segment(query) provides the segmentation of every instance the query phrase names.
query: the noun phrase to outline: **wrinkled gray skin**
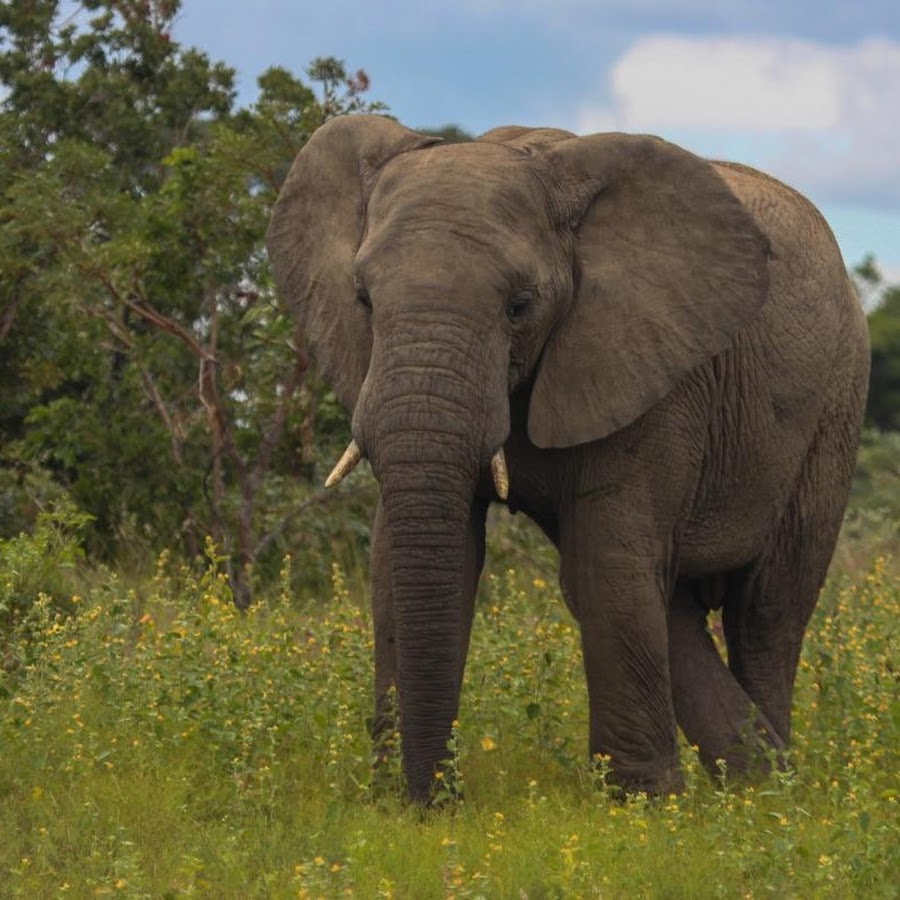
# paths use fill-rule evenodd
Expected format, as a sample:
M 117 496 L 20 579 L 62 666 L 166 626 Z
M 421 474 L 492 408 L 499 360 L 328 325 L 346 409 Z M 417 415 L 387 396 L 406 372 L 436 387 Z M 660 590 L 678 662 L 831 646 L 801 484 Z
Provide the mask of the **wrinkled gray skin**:
M 614 777 L 626 790 L 677 791 L 676 722 L 710 768 L 722 757 L 732 772 L 755 767 L 760 746 L 781 749 L 789 739 L 792 689 L 802 638 L 831 558 L 849 488 L 867 384 L 868 350 L 864 318 L 826 222 L 804 198 L 771 178 L 742 166 L 708 162 L 656 138 L 611 134 L 579 138 L 555 130 L 499 128 L 471 144 L 442 145 L 383 117 L 336 118 L 317 132 L 295 161 L 274 212 L 267 240 L 279 290 L 302 321 L 321 370 L 353 415 L 353 433 L 380 484 L 371 562 L 376 648 L 376 733 L 392 726 L 386 695 L 392 684 L 398 691 L 404 767 L 411 797 L 427 803 L 457 713 L 476 588 L 483 561 L 486 508 L 498 498 L 488 468 L 495 451 L 504 446 L 510 475 L 509 507 L 530 515 L 559 549 L 562 592 L 581 629 L 590 707 L 589 752 L 609 754 Z M 729 665 L 722 663 L 706 629 L 706 612 L 722 607 Z

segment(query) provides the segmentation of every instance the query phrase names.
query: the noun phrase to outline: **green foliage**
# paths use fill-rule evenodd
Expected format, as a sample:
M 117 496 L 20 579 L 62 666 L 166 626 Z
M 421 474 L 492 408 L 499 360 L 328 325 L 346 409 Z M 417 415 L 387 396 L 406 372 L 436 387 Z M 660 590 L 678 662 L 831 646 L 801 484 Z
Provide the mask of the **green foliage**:
M 91 518 L 88 549 L 104 558 L 152 553 L 178 539 L 186 556 L 195 557 L 210 534 L 229 557 L 229 572 L 240 601 L 247 601 L 251 578 L 275 577 L 281 552 L 304 546 L 302 530 L 292 548 L 284 546 L 295 508 L 318 504 L 319 459 L 347 440 L 347 420 L 308 367 L 300 331 L 275 298 L 262 243 L 270 208 L 290 163 L 309 135 L 331 115 L 380 109 L 363 98 L 369 82 L 363 71 L 349 75 L 340 59 L 315 59 L 307 72 L 313 88 L 282 68 L 262 74 L 258 99 L 250 108 L 234 109 L 233 70 L 173 41 L 170 30 L 181 4 L 175 0 L 92 0 L 64 20 L 56 1 L 5 6 L 0 14 L 0 222 L 0 396 L 0 471 L 41 470 Z M 6 478 L 6 489 L 19 494 L 3 507 L 0 534 L 13 534 L 33 524 L 30 480 Z M 348 530 L 358 528 L 356 502 L 347 513 Z
M 900 522 L 900 432 L 882 432 L 870 430 L 863 433 L 851 499 L 852 508 L 884 512 L 896 522 Z
M 900 433 L 866 430 L 862 437 L 849 503 L 835 557 L 835 565 L 842 571 L 857 571 L 874 552 L 894 559 L 893 565 L 897 564 L 900 511 L 900 470 L 897 465 L 900 458 Z
M 163 556 L 153 578 L 130 591 L 108 574 L 73 602 L 75 614 L 62 617 L 45 598 L 35 605 L 7 648 L 6 658 L 24 661 L 0 672 L 0 831 L 0 867 L 9 896 L 87 895 L 117 892 L 129 896 L 593 896 L 891 896 L 898 880 L 900 711 L 896 689 L 900 584 L 878 560 L 865 574 L 829 585 L 811 625 L 798 678 L 792 770 L 754 789 L 706 779 L 689 747 L 682 748 L 689 784 L 683 796 L 617 803 L 581 755 L 586 727 L 586 704 L 576 631 L 554 590 L 524 571 L 489 577 L 476 618 L 459 723 L 451 750 L 456 772 L 465 777 L 465 798 L 427 815 L 408 807 L 396 789 L 372 793 L 367 725 L 371 701 L 371 627 L 337 569 L 329 599 L 299 609 L 293 603 L 289 565 L 282 570 L 281 591 L 246 615 L 235 612 L 222 556 L 208 544 L 206 570 L 195 574 Z
M 38 514 L 34 532 L 0 541 L 0 640 L 27 617 L 35 603 L 51 604 L 58 609 L 72 609 L 72 596 L 78 581 L 78 568 L 83 559 L 80 543 L 81 533 L 89 523 L 89 517 L 77 511 L 70 503 L 62 501 L 55 508 Z
M 872 361 L 869 400 L 867 408 L 867 419 L 872 426 L 885 430 L 900 431 L 900 285 L 886 290 L 879 304 L 869 315 L 869 321 Z
M 869 255 L 851 270 L 851 274 L 864 308 L 868 311 L 868 321 L 872 359 L 869 393 L 866 411 L 867 426 L 883 430 L 900 430 L 900 286 L 886 284 L 874 257 Z
M 474 140 L 474 136 L 456 124 L 450 124 L 437 128 L 424 128 L 418 129 L 423 133 L 435 136 L 440 138 L 446 143 L 455 143 L 468 142 Z

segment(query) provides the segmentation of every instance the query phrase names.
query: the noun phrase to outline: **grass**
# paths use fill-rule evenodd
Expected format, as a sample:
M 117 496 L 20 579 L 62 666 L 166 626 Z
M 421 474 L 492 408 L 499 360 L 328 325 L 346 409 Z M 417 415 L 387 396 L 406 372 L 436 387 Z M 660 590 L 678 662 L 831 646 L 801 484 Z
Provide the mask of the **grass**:
M 291 574 L 286 563 L 281 594 L 246 615 L 236 614 L 212 547 L 208 565 L 201 575 L 161 560 L 155 577 L 130 589 L 109 573 L 99 573 L 63 616 L 48 596 L 35 603 L 3 647 L 0 700 L 0 897 L 580 897 L 894 897 L 900 880 L 900 701 L 898 689 L 900 581 L 880 559 L 857 577 L 829 582 L 808 634 L 796 691 L 793 769 L 753 789 L 707 778 L 689 747 L 682 748 L 689 786 L 682 796 L 620 803 L 608 796 L 584 758 L 587 707 L 576 630 L 548 579 L 521 569 L 487 577 L 477 615 L 454 750 L 466 800 L 426 813 L 406 805 L 397 784 L 372 788 L 367 724 L 371 711 L 371 631 L 364 606 L 335 570 L 333 597 L 298 609 L 290 597 Z

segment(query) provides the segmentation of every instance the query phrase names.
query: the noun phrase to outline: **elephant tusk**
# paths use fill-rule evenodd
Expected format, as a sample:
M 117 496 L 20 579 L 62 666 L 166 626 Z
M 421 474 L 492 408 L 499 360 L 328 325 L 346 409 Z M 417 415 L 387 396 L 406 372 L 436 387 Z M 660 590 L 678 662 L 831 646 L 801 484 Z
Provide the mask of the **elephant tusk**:
M 328 477 L 325 482 L 325 487 L 330 488 L 337 484 L 347 476 L 356 466 L 362 458 L 362 453 L 358 445 L 355 440 L 351 440 L 346 450 Z
M 504 452 L 501 446 L 492 459 L 491 464 L 491 470 L 496 491 L 501 500 L 506 500 L 509 492 L 509 479 Z

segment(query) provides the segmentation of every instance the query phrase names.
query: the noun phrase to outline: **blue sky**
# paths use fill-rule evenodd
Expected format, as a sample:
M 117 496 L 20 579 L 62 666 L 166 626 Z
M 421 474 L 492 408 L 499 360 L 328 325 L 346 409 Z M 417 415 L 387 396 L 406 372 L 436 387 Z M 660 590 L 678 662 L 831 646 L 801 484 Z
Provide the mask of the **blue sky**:
M 256 77 L 270 65 L 281 65 L 299 74 L 316 56 L 338 56 L 352 69 L 365 68 L 372 82 L 370 97 L 387 103 L 392 114 L 413 128 L 455 123 L 476 134 L 500 124 L 552 125 L 580 132 L 619 130 L 659 134 L 706 156 L 738 160 L 764 169 L 802 191 L 820 207 L 833 227 L 849 266 L 873 252 L 888 281 L 900 282 L 900 2 L 896 0 L 621 0 L 356 0 L 184 0 L 175 37 L 238 69 L 241 101 L 249 104 L 256 95 Z

